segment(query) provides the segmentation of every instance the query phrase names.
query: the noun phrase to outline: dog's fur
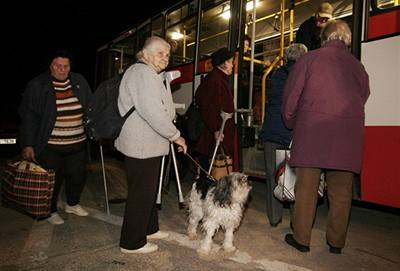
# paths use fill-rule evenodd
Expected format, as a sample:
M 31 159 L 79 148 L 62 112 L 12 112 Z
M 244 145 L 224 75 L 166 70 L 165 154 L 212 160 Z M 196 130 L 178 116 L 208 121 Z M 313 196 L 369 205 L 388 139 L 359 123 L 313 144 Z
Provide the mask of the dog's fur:
M 218 182 L 214 183 L 203 178 L 198 179 L 193 185 L 188 199 L 189 215 L 189 221 L 188 232 L 189 238 L 194 239 L 197 237 L 197 226 L 202 220 L 202 227 L 205 232 L 205 237 L 202 241 L 198 252 L 207 255 L 210 251 L 213 243 L 212 239 L 214 234 L 221 226 L 225 231 L 225 238 L 223 242 L 223 247 L 225 251 L 233 251 L 236 249 L 233 245 L 233 232 L 239 226 L 243 213 L 245 204 L 248 198 L 249 193 L 252 187 L 245 174 L 234 172 L 222 178 Z

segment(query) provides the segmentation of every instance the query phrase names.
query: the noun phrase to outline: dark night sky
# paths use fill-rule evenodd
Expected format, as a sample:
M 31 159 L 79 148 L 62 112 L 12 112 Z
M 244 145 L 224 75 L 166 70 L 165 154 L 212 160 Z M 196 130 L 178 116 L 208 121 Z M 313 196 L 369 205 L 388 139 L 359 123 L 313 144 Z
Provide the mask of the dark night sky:
M 145 7 L 138 8 L 136 1 L 101 1 L 97 2 L 91 1 L 60 0 L 51 2 L 45 1 L 36 1 L 25 3 L 17 1 L 8 8 L 8 18 L 2 18 L 3 31 L 3 56 L 5 60 L 3 67 L 3 83 L 1 104 L 4 112 L 4 108 L 19 104 L 21 94 L 27 82 L 47 68 L 47 57 L 49 53 L 59 48 L 64 48 L 70 50 L 74 57 L 73 71 L 83 74 L 92 86 L 96 53 L 96 48 L 106 43 L 136 23 L 140 23 L 149 16 L 161 11 L 179 0 L 162 0 L 144 1 L 140 4 Z

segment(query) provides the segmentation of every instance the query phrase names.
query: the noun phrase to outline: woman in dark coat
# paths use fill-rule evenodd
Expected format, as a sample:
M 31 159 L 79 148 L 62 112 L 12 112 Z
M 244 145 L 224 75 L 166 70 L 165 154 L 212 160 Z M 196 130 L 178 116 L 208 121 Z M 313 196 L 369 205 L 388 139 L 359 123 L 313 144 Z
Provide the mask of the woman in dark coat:
M 364 106 L 370 93 L 368 76 L 363 66 L 350 52 L 348 47 L 351 42 L 351 33 L 348 26 L 344 21 L 330 21 L 321 33 L 322 48 L 308 53 L 297 61 L 290 74 L 284 90 L 283 105 L 283 116 L 286 126 L 293 129 L 293 137 L 290 162 L 291 166 L 296 167 L 297 180 L 295 190 L 296 203 L 295 201 L 294 234 L 288 234 L 285 238 L 286 242 L 302 252 L 308 252 L 310 244 L 312 225 L 317 203 L 317 193 L 321 171 L 326 169 L 326 178 L 328 189 L 329 208 L 326 237 L 331 253 L 340 253 L 345 244 L 347 229 L 352 197 L 352 185 L 354 174 L 360 172 L 363 154 L 364 136 Z
M 208 171 L 208 161 L 211 157 L 216 143 L 216 139 L 221 135 L 222 145 L 227 155 L 232 157 L 234 148 L 234 123 L 232 118 L 226 121 L 224 130 L 222 135 L 218 134 L 222 123 L 222 119 L 220 115 L 221 110 L 227 113 L 233 113 L 234 109 L 233 96 L 229 82 L 229 77 L 232 73 L 233 69 L 233 53 L 227 50 L 227 48 L 221 48 L 212 54 L 212 63 L 214 68 L 205 78 L 201 83 L 196 92 L 196 100 L 200 108 L 201 114 L 205 124 L 204 128 L 195 147 L 196 152 L 199 154 L 200 164 Z
M 266 188 L 267 192 L 266 197 L 266 207 L 268 219 L 272 227 L 275 227 L 282 222 L 283 204 L 279 200 L 274 197 L 273 192 L 275 185 L 276 150 L 288 148 L 292 137 L 292 131 L 285 127 L 283 122 L 281 112 L 283 91 L 290 71 L 298 58 L 307 52 L 307 48 L 304 44 L 294 43 L 289 46 L 285 52 L 286 63 L 275 71 L 270 78 L 267 90 L 268 94 L 266 114 L 265 120 L 263 124 L 262 137 L 264 144 L 264 158 L 266 177 Z

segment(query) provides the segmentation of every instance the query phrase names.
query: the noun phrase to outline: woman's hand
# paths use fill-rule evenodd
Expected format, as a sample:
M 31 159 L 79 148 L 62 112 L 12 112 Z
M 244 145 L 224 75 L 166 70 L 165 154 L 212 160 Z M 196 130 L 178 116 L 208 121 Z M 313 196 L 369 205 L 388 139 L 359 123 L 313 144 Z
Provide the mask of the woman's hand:
M 35 160 L 35 155 L 34 148 L 30 146 L 26 146 L 28 147 L 24 147 L 22 151 L 22 157 L 24 160 L 36 162 L 37 164 L 36 158 Z
M 179 153 L 180 152 L 182 152 L 182 150 L 185 155 L 187 151 L 187 146 L 184 138 L 182 137 L 180 137 L 178 138 L 173 142 L 179 146 L 178 149 Z
M 214 137 L 216 141 L 219 140 L 221 142 L 223 142 L 224 136 L 224 134 L 219 132 L 220 131 L 216 131 L 215 133 L 214 131 Z

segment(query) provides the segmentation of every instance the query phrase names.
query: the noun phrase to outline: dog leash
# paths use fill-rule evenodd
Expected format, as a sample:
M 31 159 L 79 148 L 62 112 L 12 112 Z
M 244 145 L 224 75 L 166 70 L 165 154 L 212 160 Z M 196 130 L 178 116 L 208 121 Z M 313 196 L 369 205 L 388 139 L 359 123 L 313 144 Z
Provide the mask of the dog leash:
M 199 167 L 201 171 L 202 171 L 206 174 L 207 178 L 213 181 L 213 182 L 217 182 L 217 180 L 212 176 L 207 172 L 209 171 L 207 171 L 188 153 L 186 153 L 187 157 L 189 157 L 192 162 L 197 166 Z

